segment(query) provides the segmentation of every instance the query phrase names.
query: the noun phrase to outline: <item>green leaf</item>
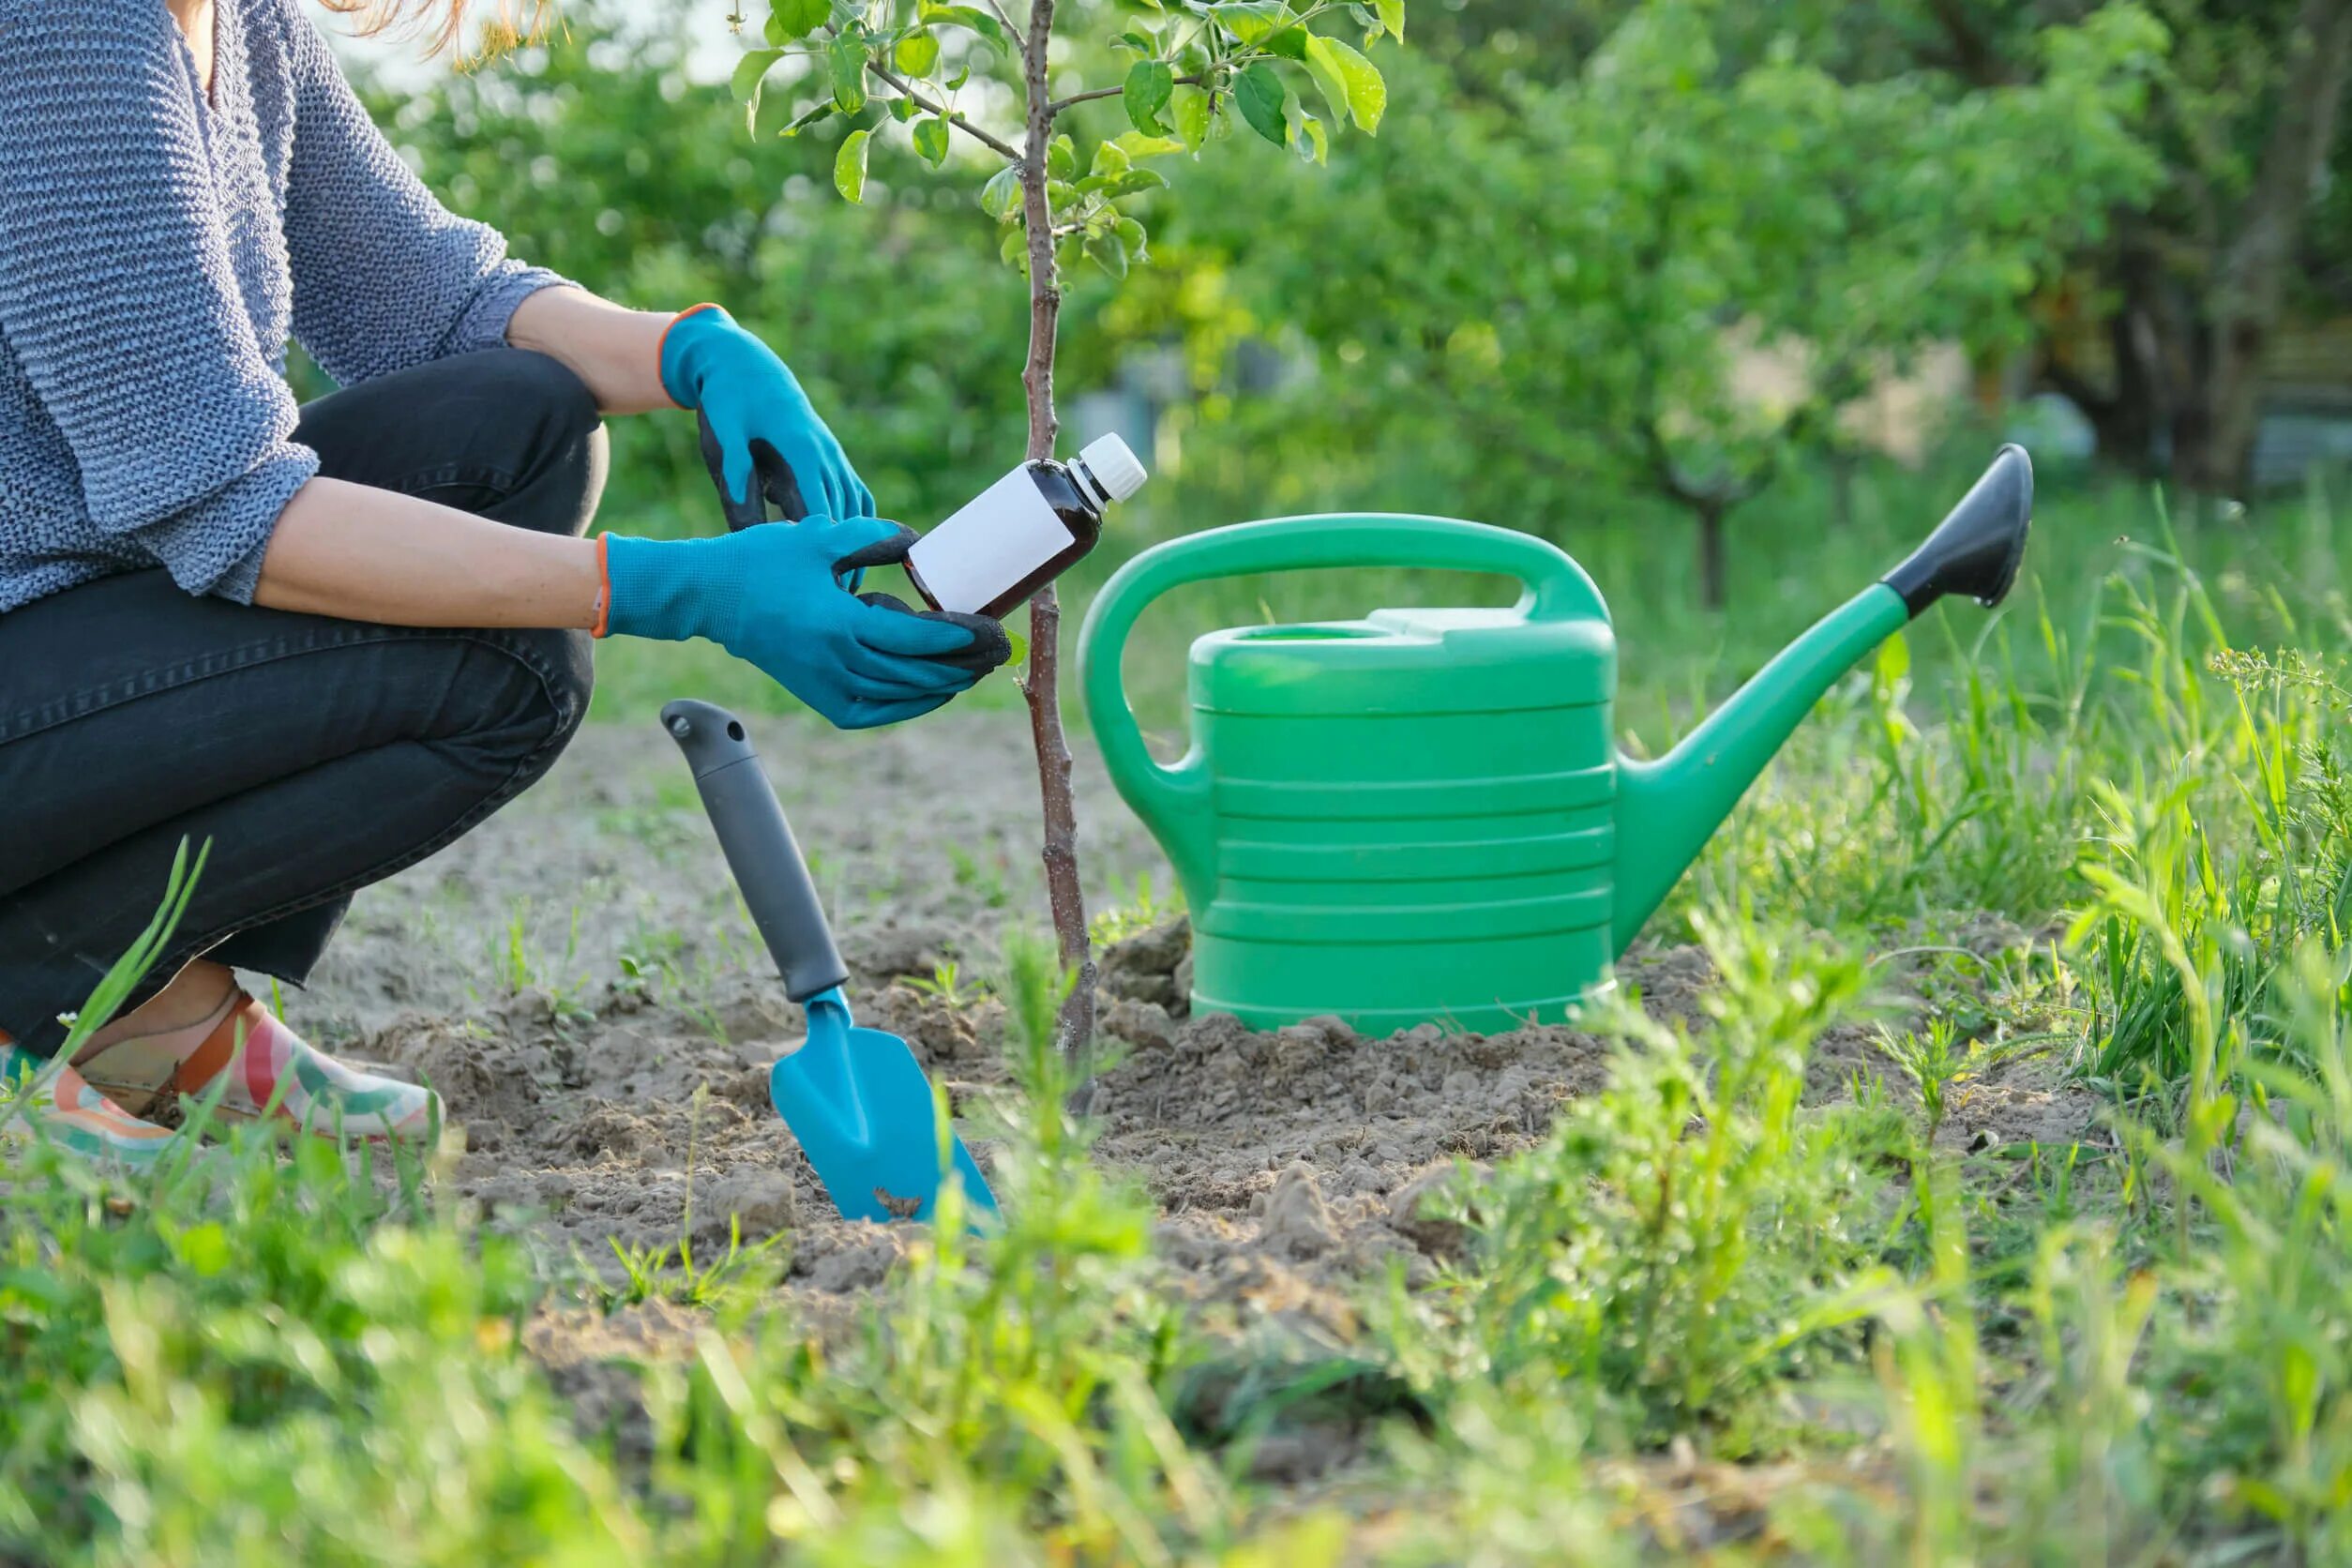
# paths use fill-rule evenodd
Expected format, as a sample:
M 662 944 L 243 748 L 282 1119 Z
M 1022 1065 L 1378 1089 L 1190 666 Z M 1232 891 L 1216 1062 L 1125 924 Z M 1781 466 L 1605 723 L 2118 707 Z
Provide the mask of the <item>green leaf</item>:
M 1056 135 L 1048 144 L 1048 173 L 1052 178 L 1065 180 L 1075 176 L 1077 170 L 1075 145 L 1068 134 Z
M 772 18 L 776 32 L 781 32 L 782 38 L 772 41 L 788 42 L 807 37 L 831 20 L 829 0 L 773 0 Z
M 1166 137 L 1169 129 L 1158 117 L 1168 105 L 1174 89 L 1174 73 L 1166 63 L 1156 60 L 1139 60 L 1131 68 L 1123 86 L 1124 106 L 1130 122 L 1138 131 L 1150 136 Z
M 1349 114 L 1347 84 L 1336 68 L 1335 62 L 1319 47 L 1328 41 L 1319 36 L 1312 40 L 1304 62 L 1308 73 L 1315 82 L 1336 120 L 1344 124 Z
M 1166 188 L 1169 183 L 1165 176 L 1152 169 L 1138 169 L 1115 174 L 1093 176 L 1079 183 L 1078 188 L 1081 192 L 1098 194 L 1112 201 L 1149 190 Z
M 781 21 L 772 11 L 763 23 L 762 30 L 766 42 L 772 46 L 780 46 L 792 40 L 785 33 Z
M 1085 242 L 1085 254 L 1107 273 L 1116 279 L 1124 279 L 1128 270 L 1129 260 L 1125 245 L 1114 231 L 1089 235 Z
M 1132 164 L 1126 150 L 1114 142 L 1106 141 L 1097 144 L 1088 171 L 1091 179 L 1125 174 Z
M 1388 33 L 1401 43 L 1404 38 L 1405 16 L 1405 0 L 1372 0 L 1380 17 Z
M 1295 19 L 1289 7 L 1278 0 L 1219 0 L 1206 8 L 1210 17 L 1244 45 L 1258 46 L 1274 34 L 1291 25 Z
M 1131 263 L 1140 264 L 1148 259 L 1146 229 L 1139 221 L 1123 215 L 1116 224 L 1115 231 L 1127 250 Z
M 749 103 L 759 92 L 761 82 L 784 53 L 779 49 L 764 49 L 747 52 L 737 62 L 731 78 L 731 89 L 737 102 Z
M 931 33 L 917 31 L 900 39 L 895 48 L 894 56 L 897 70 L 904 75 L 919 78 L 928 75 L 939 60 L 941 49 L 937 37 Z
M 997 172 L 984 186 L 980 199 L 984 212 L 1001 222 L 1010 222 L 1019 210 L 1022 197 L 1017 168 L 1008 164 Z
M 1343 109 L 1366 133 L 1376 133 L 1387 105 L 1387 89 L 1383 76 L 1372 63 L 1350 45 L 1332 38 L 1317 36 L 1308 40 L 1307 66 L 1330 96 L 1328 81 L 1335 81 L 1340 90 L 1333 99 L 1335 113 Z
M 1212 97 L 1205 89 L 1190 86 L 1178 86 L 1171 98 L 1170 113 L 1178 137 L 1189 151 L 1198 154 L 1205 144 L 1209 133 L 1212 115 Z
M 1027 234 L 1022 228 L 1015 227 L 1006 229 L 1000 245 L 1000 257 L 1004 263 L 1020 264 L 1025 274 L 1027 270 Z
M 1304 27 L 1294 26 L 1282 29 L 1269 36 L 1259 46 L 1265 53 L 1303 63 L 1305 59 L 1312 36 Z
M 794 136 L 807 128 L 832 116 L 837 113 L 837 106 L 829 98 L 822 99 L 801 113 L 783 128 L 782 135 Z M 783 101 L 781 95 L 777 95 L 778 102 Z
M 942 165 L 948 155 L 950 141 L 950 126 L 944 118 L 929 117 L 917 122 L 913 127 L 912 139 L 915 151 L 935 168 Z
M 1899 630 L 1880 644 L 1875 662 L 1875 676 L 1883 686 L 1892 687 L 1908 675 L 1910 663 L 1907 640 Z
M 963 26 L 981 35 L 1002 50 L 1010 51 L 1010 41 L 1002 24 L 992 16 L 973 7 L 965 5 L 937 4 L 930 0 L 922 0 L 918 20 L 923 23 L 941 23 Z
M 834 173 L 836 186 L 845 199 L 853 204 L 862 204 L 867 176 L 870 132 L 861 128 L 850 132 L 843 142 L 837 156 Z
M 1182 141 L 1167 136 L 1148 136 L 1131 130 L 1121 134 L 1110 143 L 1133 159 L 1137 159 L 1166 156 L 1185 151 L 1185 145 Z
M 1276 71 L 1262 60 L 1246 67 L 1235 83 L 1235 101 L 1245 121 L 1264 138 L 1278 146 L 1288 145 L 1288 128 L 1283 107 L 1287 92 Z
M 844 113 L 854 114 L 863 109 L 867 99 L 867 52 L 865 40 L 857 35 L 845 34 L 835 37 L 829 50 L 834 98 Z
M 1322 121 L 1316 115 L 1302 109 L 1295 130 L 1295 145 L 1304 159 L 1320 165 L 1328 162 L 1328 135 Z

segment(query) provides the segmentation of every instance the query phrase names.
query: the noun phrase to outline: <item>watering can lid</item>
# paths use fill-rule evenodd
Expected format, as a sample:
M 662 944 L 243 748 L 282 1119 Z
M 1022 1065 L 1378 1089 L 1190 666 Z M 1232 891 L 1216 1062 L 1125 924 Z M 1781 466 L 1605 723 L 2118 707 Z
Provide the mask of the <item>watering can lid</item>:
M 1190 656 L 1190 701 L 1195 710 L 1207 713 L 1286 716 L 1521 712 L 1607 703 L 1615 689 L 1615 642 L 1608 624 L 1596 618 L 1531 622 L 1517 609 L 1379 610 L 1364 620 L 1243 627 L 1210 633 L 1195 641 Z

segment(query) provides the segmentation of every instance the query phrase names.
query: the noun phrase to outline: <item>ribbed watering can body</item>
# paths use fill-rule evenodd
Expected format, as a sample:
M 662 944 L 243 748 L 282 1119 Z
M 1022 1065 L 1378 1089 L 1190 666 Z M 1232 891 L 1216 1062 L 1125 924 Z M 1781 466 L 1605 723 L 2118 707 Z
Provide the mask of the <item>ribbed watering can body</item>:
M 1194 904 L 1196 1005 L 1263 1024 L 1335 1012 L 1373 1031 L 1443 1017 L 1482 1031 L 1561 1011 L 1609 975 L 1616 792 L 1610 722 L 1615 645 L 1606 620 L 1532 622 L 1518 611 L 1380 611 L 1361 622 L 1254 628 L 1211 634 L 1193 645 L 1189 685 L 1192 723 L 1205 766 L 1214 855 Z
M 1610 736 L 1617 650 L 1605 608 L 1585 574 L 1554 547 L 1526 535 L 1448 519 L 1369 517 L 1293 519 L 1214 531 L 1140 557 L 1097 602 L 1082 652 L 1092 713 L 1116 783 L 1167 847 L 1185 890 L 1194 926 L 1194 1005 L 1267 1027 L 1334 1013 L 1372 1033 L 1435 1020 L 1484 1031 L 1561 1015 L 1610 978 L 1618 765 Z M 1515 608 L 1380 611 L 1359 621 L 1235 628 L 1199 638 L 1188 660 L 1190 754 L 1169 768 L 1146 755 L 1118 687 L 1117 660 L 1135 610 L 1178 582 L 1236 572 L 1372 563 L 1506 573 L 1528 586 Z

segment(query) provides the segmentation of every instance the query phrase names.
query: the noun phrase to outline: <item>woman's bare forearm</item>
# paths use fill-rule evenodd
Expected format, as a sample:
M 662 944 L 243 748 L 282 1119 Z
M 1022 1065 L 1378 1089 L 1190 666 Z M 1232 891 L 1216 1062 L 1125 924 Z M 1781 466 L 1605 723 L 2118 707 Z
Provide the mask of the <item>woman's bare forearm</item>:
M 532 533 L 399 493 L 317 477 L 301 489 L 281 515 L 265 554 L 254 602 L 267 607 L 392 625 L 426 626 L 589 627 L 595 625 L 602 576 L 591 541 Z M 549 354 L 581 378 L 605 414 L 626 414 L 677 407 L 660 383 L 660 344 L 671 314 L 629 310 L 575 287 L 553 287 L 531 294 L 513 313 L 506 334 L 510 346 Z
M 606 414 L 632 414 L 677 407 L 662 386 L 659 365 L 662 335 L 674 317 L 670 313 L 629 310 L 575 287 L 550 287 L 528 295 L 511 317 L 505 337 L 512 347 L 545 353 L 566 366 L 588 385 Z
M 396 626 L 588 628 L 595 625 L 602 578 L 594 541 L 517 528 L 397 492 L 321 477 L 305 484 L 281 514 L 265 552 L 254 601 L 265 607 Z

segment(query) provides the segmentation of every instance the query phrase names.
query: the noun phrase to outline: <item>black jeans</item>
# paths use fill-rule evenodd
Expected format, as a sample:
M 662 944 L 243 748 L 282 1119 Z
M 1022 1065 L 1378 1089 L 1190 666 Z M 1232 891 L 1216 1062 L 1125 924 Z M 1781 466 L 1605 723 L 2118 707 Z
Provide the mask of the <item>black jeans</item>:
M 209 860 L 168 952 L 132 1001 L 142 1001 L 199 955 L 299 985 L 324 952 L 355 889 L 399 871 L 453 841 L 544 775 L 582 719 L 593 677 L 586 632 L 400 628 L 272 611 L 180 592 L 160 569 L 108 577 L 0 615 L 0 1027 L 34 1053 L 52 1054 L 65 1037 L 56 1015 L 75 1010 L 156 912 L 177 845 L 211 843 Z M 319 451 L 324 475 L 424 497 L 521 528 L 580 535 L 593 518 L 605 475 L 605 443 L 593 396 L 566 368 L 535 353 L 497 350 L 446 359 L 336 394 L 306 407 L 294 438 Z

